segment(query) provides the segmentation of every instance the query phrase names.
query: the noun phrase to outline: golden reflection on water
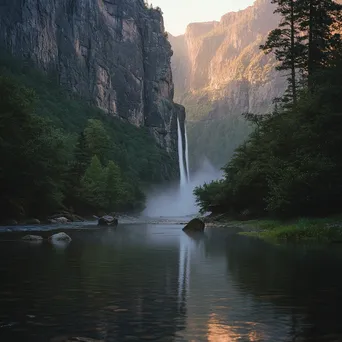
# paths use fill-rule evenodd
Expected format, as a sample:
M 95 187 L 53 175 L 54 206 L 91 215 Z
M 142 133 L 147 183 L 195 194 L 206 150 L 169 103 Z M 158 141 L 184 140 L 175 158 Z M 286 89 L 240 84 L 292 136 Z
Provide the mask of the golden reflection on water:
M 249 341 L 254 342 L 261 341 L 265 339 L 265 335 L 261 332 L 254 331 L 250 331 L 248 337 L 249 337 Z
M 241 338 L 245 338 L 245 341 L 255 342 L 263 340 L 264 336 L 261 332 L 256 330 L 257 323 L 252 322 L 247 322 L 243 323 L 249 327 L 244 329 L 249 331 L 242 335 L 237 332 L 242 326 L 230 326 L 226 324 L 222 324 L 219 320 L 217 314 L 213 313 L 210 317 L 208 324 L 208 329 L 207 340 L 210 342 L 228 342 L 241 341 Z

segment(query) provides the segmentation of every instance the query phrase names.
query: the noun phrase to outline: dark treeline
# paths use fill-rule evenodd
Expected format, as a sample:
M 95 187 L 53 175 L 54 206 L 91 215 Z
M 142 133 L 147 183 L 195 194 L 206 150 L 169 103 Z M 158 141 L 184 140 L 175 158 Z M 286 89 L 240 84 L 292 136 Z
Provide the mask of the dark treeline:
M 72 97 L 59 86 L 52 76 L 48 77 L 35 70 L 30 64 L 18 61 L 8 56 L 0 58 L 0 187 L 1 191 L 0 202 L 1 211 L 0 220 L 33 217 L 43 218 L 47 215 L 62 209 L 76 212 L 83 215 L 110 212 L 141 210 L 144 206 L 145 196 L 143 190 L 150 184 L 170 180 L 177 176 L 177 167 L 176 158 L 172 158 L 163 149 L 159 147 L 147 131 L 106 115 L 98 109 L 90 106 L 83 100 Z
M 259 116 L 251 114 L 246 115 L 247 119 L 255 123 L 255 129 L 244 144 L 237 149 L 232 159 L 224 169 L 225 175 L 222 180 L 196 188 L 195 193 L 203 211 L 212 210 L 238 215 L 244 212 L 255 217 L 269 216 L 288 217 L 307 215 L 326 215 L 341 212 L 342 198 L 342 155 L 340 151 L 342 144 L 342 57 L 341 24 L 342 6 L 331 0 L 273 0 L 282 18 L 279 27 L 271 32 L 265 44 L 261 48 L 267 53 L 274 53 L 278 61 L 278 70 L 287 75 L 288 89 L 282 99 L 275 99 L 276 105 L 273 113 Z

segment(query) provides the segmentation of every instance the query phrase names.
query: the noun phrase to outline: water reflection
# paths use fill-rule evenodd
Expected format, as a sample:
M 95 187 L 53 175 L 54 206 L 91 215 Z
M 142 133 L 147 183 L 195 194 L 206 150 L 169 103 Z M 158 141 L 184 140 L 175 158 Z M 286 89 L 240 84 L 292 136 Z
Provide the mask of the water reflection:
M 217 314 L 213 313 L 210 317 L 208 321 L 208 331 L 207 340 L 211 342 L 229 342 L 240 341 L 244 335 L 244 340 L 253 342 L 256 341 L 261 341 L 265 340 L 265 336 L 262 332 L 257 330 L 259 330 L 256 323 L 250 322 L 244 322 L 250 327 L 248 328 L 249 332 L 247 334 L 239 333 L 234 325 L 229 325 L 225 324 Z
M 33 247 L 18 240 L 0 242 L 0 337 L 1 341 L 24 340 L 30 342 L 48 341 L 65 336 L 82 336 L 104 341 L 148 340 L 165 341 L 340 341 L 342 333 L 339 321 L 339 308 L 342 301 L 342 286 L 338 270 L 342 264 L 341 250 L 337 249 L 274 246 L 235 235 L 223 230 L 209 230 L 205 234 L 187 235 L 181 231 L 181 226 L 124 225 L 114 230 L 92 230 L 68 232 L 73 242 L 61 250 L 46 242 Z
M 236 236 L 227 241 L 227 272 L 233 276 L 243 293 L 252 295 L 256 305 L 270 304 L 275 310 L 275 315 L 289 315 L 290 336 L 296 336 L 296 341 L 342 341 L 342 327 L 339 322 L 339 307 L 342 302 L 342 279 L 340 273 L 336 271 L 342 266 L 342 249 L 338 246 L 316 246 L 312 245 L 302 246 L 274 246 L 260 241 Z
M 71 241 L 67 241 L 53 240 L 55 241 L 51 241 L 51 245 L 57 250 L 63 251 L 64 250 L 69 246 L 70 242 Z

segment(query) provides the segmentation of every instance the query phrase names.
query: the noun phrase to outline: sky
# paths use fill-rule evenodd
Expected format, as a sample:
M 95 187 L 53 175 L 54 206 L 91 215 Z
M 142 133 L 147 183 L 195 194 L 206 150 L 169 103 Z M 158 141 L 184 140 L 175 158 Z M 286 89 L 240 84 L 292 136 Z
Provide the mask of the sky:
M 184 33 L 187 25 L 192 22 L 200 22 L 218 20 L 225 14 L 228 12 L 243 9 L 254 3 L 254 0 L 149 0 L 147 1 L 155 7 L 159 6 L 162 10 L 164 14 L 165 26 L 167 31 L 174 35 L 179 35 Z

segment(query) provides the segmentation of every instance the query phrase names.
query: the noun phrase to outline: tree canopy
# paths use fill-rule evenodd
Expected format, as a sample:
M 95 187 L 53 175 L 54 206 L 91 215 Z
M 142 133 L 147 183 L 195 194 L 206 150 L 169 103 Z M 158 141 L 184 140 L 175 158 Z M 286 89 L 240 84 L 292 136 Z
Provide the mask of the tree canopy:
M 10 218 L 43 217 L 61 209 L 72 210 L 84 215 L 122 211 L 136 211 L 144 208 L 145 196 L 142 190 L 148 188 L 150 184 L 172 180 L 178 176 L 177 156 L 170 155 L 158 145 L 146 129 L 141 129 L 112 117 L 89 105 L 83 100 L 67 93 L 64 89 L 58 86 L 52 75 L 45 75 L 36 70 L 31 64 L 17 60 L 10 56 L 0 56 L 0 151 L 2 156 L 0 166 L 0 198 L 1 212 L 0 219 Z
M 292 95 L 292 105 L 283 107 L 258 121 L 255 129 L 244 144 L 237 148 L 233 157 L 224 169 L 225 174 L 222 180 L 196 188 L 195 194 L 203 212 L 212 210 L 237 215 L 248 213 L 253 217 L 268 216 L 286 217 L 324 215 L 341 212 L 342 188 L 340 177 L 342 170 L 342 158 L 340 153 L 342 124 L 342 83 L 342 59 L 340 53 L 342 43 L 341 38 L 336 29 L 341 23 L 341 7 L 332 1 L 298 0 L 273 1 L 278 4 L 278 11 L 284 18 L 277 32 L 287 37 L 286 50 L 277 43 L 280 36 L 272 32 L 264 48 L 274 50 L 283 68 L 292 70 L 290 32 L 290 25 L 286 24 L 288 13 L 284 8 L 290 9 L 293 3 L 300 8 L 305 5 L 313 8 L 295 16 L 296 36 L 305 38 L 297 41 L 304 53 L 303 64 L 298 65 L 306 73 L 307 79 L 298 90 L 296 104 Z

